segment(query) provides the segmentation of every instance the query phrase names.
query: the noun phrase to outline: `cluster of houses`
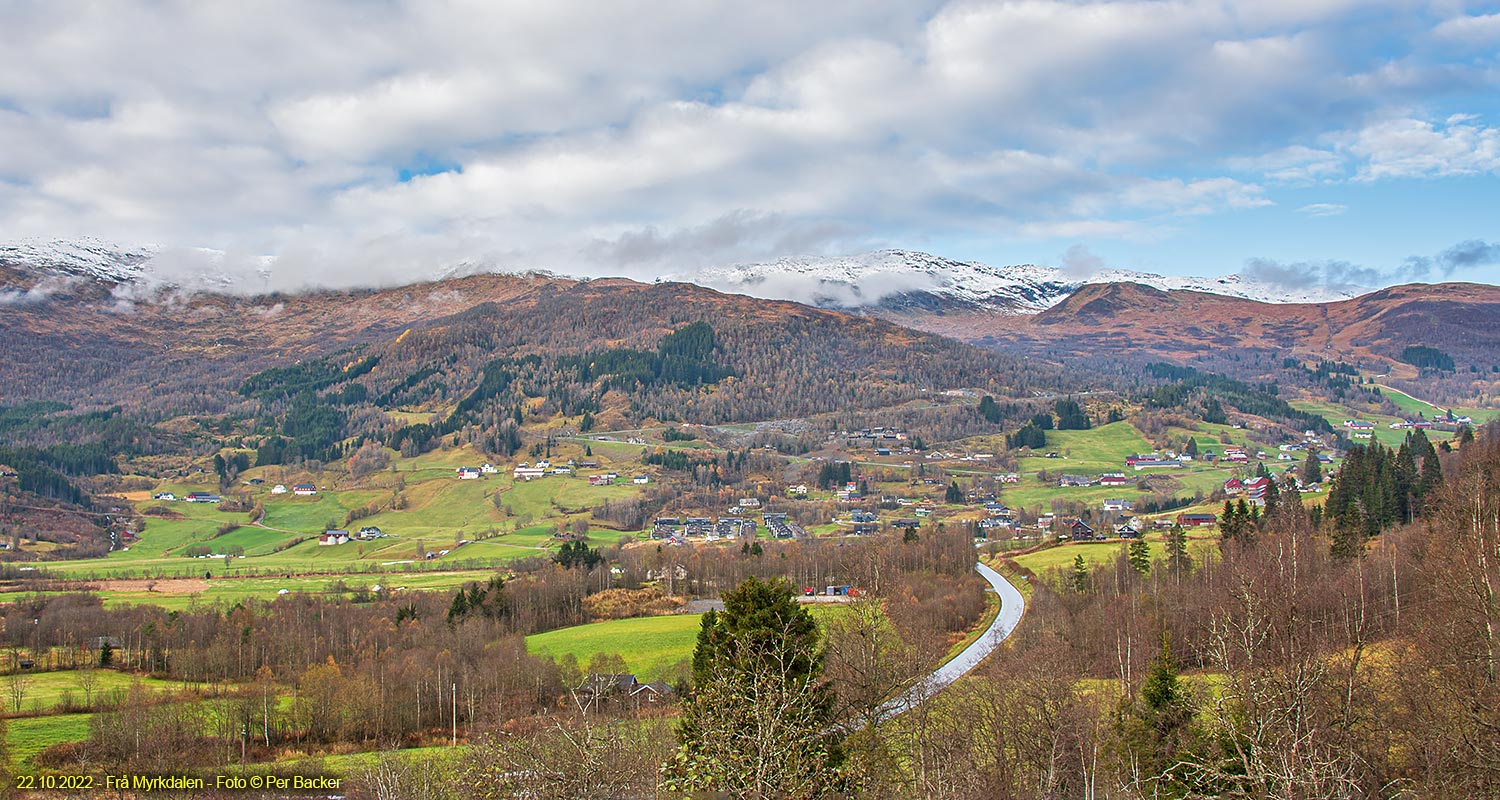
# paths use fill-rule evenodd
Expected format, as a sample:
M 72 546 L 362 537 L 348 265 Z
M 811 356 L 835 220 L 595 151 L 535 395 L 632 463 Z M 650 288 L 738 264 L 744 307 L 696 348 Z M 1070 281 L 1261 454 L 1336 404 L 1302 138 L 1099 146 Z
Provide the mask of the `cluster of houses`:
M 300 483 L 291 487 L 290 492 L 296 496 L 314 496 L 318 494 L 317 488 L 314 484 Z M 277 484 L 269 491 L 274 495 L 280 495 L 288 493 L 288 487 L 282 484 Z
M 790 520 L 786 513 L 766 513 L 762 515 L 768 529 L 775 539 L 805 538 L 807 534 L 797 523 Z
M 1266 500 L 1266 495 L 1272 483 L 1269 477 L 1260 476 L 1243 480 L 1232 478 L 1223 483 L 1223 490 L 1228 497 L 1244 497 L 1249 504 L 1264 507 Z
M 756 536 L 757 524 L 753 519 L 737 517 L 723 517 L 716 519 L 708 517 L 691 517 L 685 518 L 661 517 L 654 520 L 650 534 L 651 539 L 662 539 L 674 544 L 683 544 L 688 537 L 700 537 L 709 542 L 738 537 L 752 539 Z
M 1058 541 L 1078 540 L 1083 541 L 1104 541 L 1112 537 L 1131 539 L 1140 538 L 1141 532 L 1132 520 L 1122 518 L 1119 522 L 1097 528 L 1080 518 L 1074 518 L 1057 536 Z
M 963 453 L 948 451 L 936 451 L 927 454 L 923 457 L 929 460 L 944 460 L 970 462 L 979 461 L 989 461 L 995 458 L 994 453 Z
M 1455 430 L 1462 426 L 1468 426 L 1473 424 L 1473 420 L 1469 415 L 1453 416 L 1451 412 L 1448 416 L 1430 420 L 1423 418 L 1397 420 L 1390 423 L 1388 427 L 1393 430 Z
M 1121 487 L 1130 485 L 1134 481 L 1122 473 L 1105 473 L 1095 476 L 1072 474 L 1061 474 L 1058 479 L 1058 486 L 1066 488 L 1071 487 L 1076 488 L 1089 487 L 1095 485 Z
M 555 465 L 545 460 L 539 460 L 534 465 L 523 461 L 513 469 L 513 478 L 517 480 L 531 481 L 549 476 L 564 476 L 574 474 L 575 468 L 590 469 L 598 468 L 598 461 L 587 461 L 577 462 L 570 460 L 567 464 Z M 596 473 L 588 476 L 590 485 L 601 486 L 614 485 L 620 478 L 617 472 Z M 460 468 L 460 478 L 477 477 L 486 472 L 495 471 L 487 464 L 479 468 Z M 630 481 L 636 485 L 645 485 L 649 483 L 649 477 L 645 475 L 636 475 Z M 471 472 L 466 476 L 463 470 L 475 470 L 479 470 L 478 474 Z
M 1343 422 L 1344 427 L 1350 431 L 1350 437 L 1354 439 L 1372 439 L 1375 424 L 1369 421 L 1348 419 Z
M 383 538 L 387 536 L 380 528 L 373 526 L 366 526 L 353 534 L 346 530 L 326 530 L 319 538 L 319 546 L 333 546 L 345 544 L 353 540 L 367 541 Z
M 894 427 L 874 427 L 856 431 L 840 431 L 829 435 L 829 439 L 840 438 L 852 441 L 860 440 L 903 441 L 908 440 L 908 434 L 904 431 Z
M 988 515 L 977 522 L 976 536 L 987 535 L 990 530 L 1019 530 L 1018 518 L 1015 512 L 997 499 L 990 499 L 983 505 Z

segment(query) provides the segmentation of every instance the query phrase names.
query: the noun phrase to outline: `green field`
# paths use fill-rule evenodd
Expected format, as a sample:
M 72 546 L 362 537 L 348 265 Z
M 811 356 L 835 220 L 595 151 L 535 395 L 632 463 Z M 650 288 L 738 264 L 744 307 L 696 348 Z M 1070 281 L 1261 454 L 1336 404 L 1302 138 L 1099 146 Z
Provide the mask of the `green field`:
M 1446 415 L 1449 410 L 1411 396 L 1397 389 L 1383 385 L 1377 385 L 1383 394 L 1406 413 L 1414 415 L 1420 413 L 1429 418 Z M 1500 409 L 1488 409 L 1461 407 L 1455 407 L 1450 410 L 1456 416 L 1470 416 L 1477 425 L 1500 416 Z
M 1343 421 L 1351 419 L 1366 420 L 1375 424 L 1372 440 L 1353 440 L 1357 443 L 1375 441 L 1390 447 L 1398 447 L 1405 439 L 1408 431 L 1390 429 L 1389 424 L 1400 419 L 1394 416 L 1372 413 L 1357 412 L 1349 407 L 1319 400 L 1300 400 L 1289 403 L 1295 408 L 1317 414 L 1327 420 L 1337 430 L 1343 430 Z M 1439 440 L 1447 439 L 1452 435 L 1446 432 L 1433 430 L 1427 432 L 1430 439 Z
M 1058 452 L 1059 458 L 1048 459 L 1041 454 L 1020 459 L 1021 482 L 1003 486 L 1000 493 L 1003 500 L 1012 507 L 1030 510 L 1049 510 L 1054 499 L 1082 503 L 1097 508 L 1109 497 L 1136 500 L 1150 497 L 1155 492 L 1142 492 L 1137 483 L 1147 478 L 1171 480 L 1166 492 L 1177 497 L 1191 497 L 1200 492 L 1206 497 L 1221 486 L 1224 481 L 1247 469 L 1241 466 L 1203 461 L 1190 461 L 1177 469 L 1136 471 L 1125 466 L 1124 459 L 1134 453 L 1150 452 L 1154 449 L 1142 434 L 1127 422 L 1118 422 L 1085 431 L 1048 431 L 1048 452 Z M 1200 423 L 1196 429 L 1172 428 L 1165 432 L 1171 440 L 1184 444 L 1189 437 L 1196 439 L 1200 452 L 1222 453 L 1227 446 L 1242 446 L 1253 449 L 1246 431 L 1229 426 Z M 1095 475 L 1112 472 L 1125 474 L 1129 483 L 1123 486 L 1059 487 L 1056 478 L 1061 474 Z M 1043 469 L 1048 473 L 1048 481 L 1037 480 L 1037 473 Z M 1272 462 L 1271 466 L 1290 467 L 1291 462 Z
M 685 672 L 693 652 L 701 622 L 702 614 L 676 614 L 597 622 L 526 636 L 527 650 L 536 655 L 555 659 L 571 653 L 586 670 L 590 660 L 597 654 L 616 654 L 622 657 L 628 668 L 643 680 L 674 679 Z M 806 608 L 821 623 L 831 614 L 840 613 L 841 605 L 811 605 Z
M 1012 558 L 1017 565 L 1029 570 L 1040 579 L 1047 580 L 1050 573 L 1058 569 L 1071 569 L 1077 555 L 1083 555 L 1086 564 L 1093 566 L 1109 564 L 1126 551 L 1130 543 L 1122 540 L 1112 540 L 1104 542 L 1063 543 Z M 1192 560 L 1200 562 L 1208 551 L 1218 547 L 1218 535 L 1205 530 L 1189 533 L 1188 551 Z M 1146 537 L 1153 561 L 1164 557 L 1164 545 L 1159 535 L 1152 534 Z
M 86 674 L 78 670 L 61 670 L 17 675 L 25 683 L 21 710 L 33 713 L 46 713 L 58 707 L 65 695 L 70 695 L 74 702 L 81 705 L 86 701 L 82 683 Z M 115 693 L 122 693 L 138 682 L 144 687 L 154 692 L 176 692 L 191 689 L 202 689 L 202 684 L 137 677 L 108 669 L 94 669 L 87 674 L 94 680 L 93 700 L 96 704 L 104 696 Z M 13 696 L 9 687 L 12 676 L 0 677 L 1 696 L 7 712 L 14 712 Z
M 1152 446 L 1130 422 L 1120 421 L 1088 430 L 1046 431 L 1047 445 L 1042 454 L 1020 459 L 1020 469 L 1025 472 L 1034 472 L 1044 469 L 1050 472 L 1085 474 L 1122 470 L 1124 459 L 1134 453 L 1151 452 Z M 1061 457 L 1054 459 L 1044 458 L 1045 452 L 1056 452 Z
M 623 658 L 628 668 L 644 680 L 675 677 L 675 667 L 689 660 L 695 645 L 702 615 L 692 614 L 675 615 L 614 620 L 571 627 L 528 636 L 526 640 L 529 652 L 554 659 L 570 652 L 584 669 L 596 654 L 618 654 Z
M 6 721 L 6 740 L 11 764 L 23 764 L 43 750 L 57 744 L 86 740 L 89 736 L 92 713 L 76 713 L 26 718 L 10 719 Z

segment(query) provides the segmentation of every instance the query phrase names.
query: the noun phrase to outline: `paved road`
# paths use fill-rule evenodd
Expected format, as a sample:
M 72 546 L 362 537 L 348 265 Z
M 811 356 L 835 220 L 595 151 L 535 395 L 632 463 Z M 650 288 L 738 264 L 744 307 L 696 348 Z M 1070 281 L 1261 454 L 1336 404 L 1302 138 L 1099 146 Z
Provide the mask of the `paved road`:
M 976 571 L 990 583 L 992 590 L 999 595 L 1001 606 L 998 614 L 991 624 L 975 641 L 916 686 L 904 694 L 889 701 L 881 710 L 881 717 L 887 719 L 910 710 L 953 683 L 976 666 L 996 649 L 1015 630 L 1021 619 L 1025 605 L 1023 595 L 1002 576 L 983 563 L 976 563 Z

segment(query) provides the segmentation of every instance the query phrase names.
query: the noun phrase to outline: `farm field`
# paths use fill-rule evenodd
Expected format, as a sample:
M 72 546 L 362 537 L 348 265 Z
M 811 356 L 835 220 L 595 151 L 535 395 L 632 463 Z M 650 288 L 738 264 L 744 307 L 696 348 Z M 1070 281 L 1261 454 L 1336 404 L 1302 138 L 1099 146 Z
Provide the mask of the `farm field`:
M 1398 447 L 1404 441 L 1407 431 L 1390 429 L 1389 424 L 1401 418 L 1389 415 L 1357 412 L 1348 407 L 1321 400 L 1296 400 L 1289 403 L 1295 408 L 1317 414 L 1327 420 L 1337 429 L 1342 430 L 1344 421 L 1351 419 L 1367 420 L 1374 423 L 1373 440 L 1390 447 Z M 1430 439 L 1438 441 L 1450 438 L 1451 434 L 1436 430 L 1427 432 Z
M 691 658 L 700 626 L 701 614 L 678 614 L 673 615 L 605 621 L 540 633 L 526 637 L 528 651 L 537 655 L 555 659 L 571 653 L 585 669 L 592 658 L 599 654 L 619 654 L 629 668 L 643 680 L 676 678 L 673 667 Z
M 1382 384 L 1376 384 L 1382 393 L 1405 412 L 1413 414 L 1421 413 L 1429 418 L 1445 414 L 1450 410 L 1456 416 L 1470 416 L 1478 425 L 1500 416 L 1500 409 L 1489 409 L 1462 407 L 1444 408 L 1414 397 L 1399 390 Z
M 89 737 L 92 713 L 72 713 L 44 716 L 10 719 L 6 720 L 6 744 L 11 765 L 24 765 L 38 753 L 53 745 L 84 740 Z
M 150 691 L 168 693 L 203 688 L 205 684 L 140 677 L 108 669 L 93 669 L 87 675 L 81 670 L 64 670 L 24 674 L 25 688 L 21 711 L 46 714 L 57 708 L 66 695 L 79 704 L 85 703 L 84 679 L 94 681 L 92 692 L 95 703 L 102 696 L 116 692 L 124 692 L 137 682 Z M 12 694 L 6 698 L 7 711 L 15 711 Z
M 1020 471 L 1032 473 L 1043 469 L 1053 473 L 1091 474 L 1109 471 L 1120 471 L 1125 458 L 1132 454 L 1151 451 L 1151 444 L 1136 428 L 1124 420 L 1087 430 L 1047 431 L 1045 452 L 1057 452 L 1060 458 L 1050 459 L 1041 454 L 1019 459 Z
M 702 614 L 674 614 L 670 615 L 603 621 L 549 631 L 525 637 L 528 651 L 535 655 L 556 659 L 571 653 L 585 671 L 592 657 L 601 654 L 619 654 L 629 669 L 644 681 L 658 679 L 672 680 L 678 677 L 676 666 L 682 663 L 684 675 L 693 652 L 701 622 Z M 814 618 L 821 621 L 829 615 L 839 613 L 840 605 L 814 605 L 808 607 Z
M 1083 555 L 1086 564 L 1093 566 L 1111 563 L 1128 548 L 1129 542 L 1122 540 L 1111 540 L 1103 542 L 1088 542 L 1066 543 L 1011 558 L 1017 565 L 1029 570 L 1044 581 L 1053 570 L 1071 568 L 1077 555 Z M 1205 529 L 1188 533 L 1188 553 L 1198 563 L 1210 552 L 1217 548 L 1217 534 L 1208 532 L 1214 529 Z M 1152 560 L 1164 557 L 1164 542 L 1160 536 L 1152 534 L 1146 536 Z
M 1129 423 L 1122 421 L 1083 431 L 1048 431 L 1048 452 L 1057 452 L 1060 457 L 1030 456 L 1020 460 L 1020 483 L 1003 485 L 999 495 L 1009 506 L 1034 512 L 1050 510 L 1055 500 L 1080 503 L 1096 509 L 1106 499 L 1142 500 L 1161 492 L 1176 497 L 1209 496 L 1229 478 L 1251 472 L 1256 466 L 1191 460 L 1179 468 L 1135 471 L 1125 466 L 1124 459 L 1131 454 L 1152 451 L 1151 443 Z M 1174 441 L 1185 442 L 1191 437 L 1197 441 L 1199 452 L 1220 453 L 1229 446 L 1241 446 L 1253 452 L 1265 448 L 1250 441 L 1247 431 L 1230 426 L 1200 423 L 1196 429 L 1170 428 L 1163 434 Z M 1063 474 L 1095 475 L 1112 472 L 1125 474 L 1128 482 L 1121 486 L 1059 487 L 1056 476 Z M 1279 471 L 1300 466 L 1300 458 L 1285 462 L 1273 458 L 1263 463 Z M 1141 481 L 1154 480 L 1155 488 L 1149 492 L 1139 489 Z M 1047 482 L 1036 480 L 1042 469 L 1049 475 Z

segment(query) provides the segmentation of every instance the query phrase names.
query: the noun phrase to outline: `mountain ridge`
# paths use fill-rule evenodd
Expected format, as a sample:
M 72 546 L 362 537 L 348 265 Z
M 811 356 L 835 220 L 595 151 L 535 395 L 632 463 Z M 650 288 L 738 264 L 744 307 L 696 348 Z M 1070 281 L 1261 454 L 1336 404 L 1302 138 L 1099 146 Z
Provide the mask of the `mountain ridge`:
M 1365 290 L 1355 287 L 1290 289 L 1231 275 L 1216 278 L 1182 277 L 1124 270 L 1098 270 L 1087 274 L 1031 264 L 1000 266 L 949 259 L 917 251 L 889 249 L 848 256 L 787 258 L 664 275 L 658 280 L 678 281 L 766 299 L 791 300 L 821 307 L 855 311 L 978 310 L 1023 314 L 1043 312 L 1087 283 L 1137 283 L 1165 290 L 1191 290 L 1277 303 L 1320 302 L 1348 299 Z M 242 294 L 263 294 L 277 262 L 273 256 L 237 261 L 232 269 L 226 252 L 200 248 L 177 250 L 152 245 L 121 246 L 90 237 L 73 240 L 28 240 L 0 245 L 0 276 L 12 301 L 42 280 L 86 281 L 117 286 L 135 295 L 164 290 Z M 526 272 L 462 261 L 413 278 L 413 283 L 479 274 L 522 274 Z

